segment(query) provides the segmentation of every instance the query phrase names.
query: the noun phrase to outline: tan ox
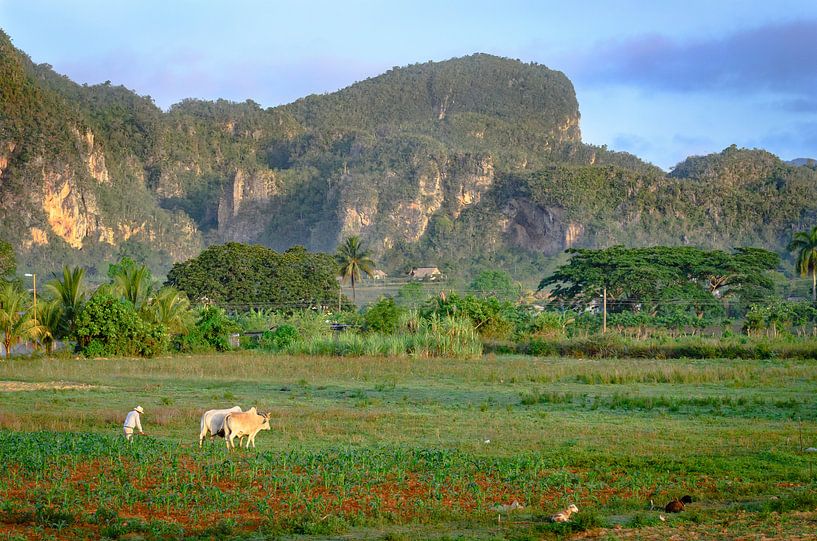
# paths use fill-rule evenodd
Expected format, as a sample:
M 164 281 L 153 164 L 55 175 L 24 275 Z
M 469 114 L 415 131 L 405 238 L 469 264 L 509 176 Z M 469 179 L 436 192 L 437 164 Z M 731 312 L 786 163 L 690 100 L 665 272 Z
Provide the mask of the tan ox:
M 254 406 L 246 412 L 241 413 L 237 412 L 228 414 L 225 418 L 224 423 L 224 435 L 228 449 L 235 448 L 234 441 L 235 437 L 243 438 L 244 436 L 248 437 L 246 448 L 249 448 L 250 444 L 255 448 L 255 437 L 258 432 L 262 430 L 270 430 L 270 413 L 262 414 L 257 413 L 256 408 Z
M 241 407 L 236 406 L 229 409 L 214 409 L 206 411 L 201 417 L 200 432 L 200 438 L 199 443 L 201 448 L 202 443 L 208 432 L 211 434 L 211 440 L 217 435 L 223 437 L 224 435 L 223 425 L 225 417 L 231 413 L 238 412 L 242 412 Z

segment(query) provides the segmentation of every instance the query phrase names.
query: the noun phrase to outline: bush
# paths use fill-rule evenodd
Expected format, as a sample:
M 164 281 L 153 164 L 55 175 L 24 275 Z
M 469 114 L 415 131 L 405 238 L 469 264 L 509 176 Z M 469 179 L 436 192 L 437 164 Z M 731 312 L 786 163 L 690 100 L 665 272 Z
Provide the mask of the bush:
M 469 294 L 463 297 L 452 293 L 448 298 L 436 298 L 425 308 L 422 315 L 424 319 L 428 319 L 435 315 L 440 317 L 449 316 L 460 318 L 465 318 L 471 321 L 475 330 L 485 339 L 500 340 L 509 339 L 514 331 L 514 319 L 518 316 L 515 308 L 510 302 L 502 302 L 494 297 L 480 299 Z
M 370 306 L 364 315 L 364 319 L 365 329 L 370 332 L 375 332 L 385 334 L 393 334 L 397 331 L 400 321 L 402 311 L 396 304 L 393 298 L 386 297 L 381 299 L 376 303 Z
M 206 344 L 210 347 L 218 351 L 226 351 L 230 349 L 230 345 L 229 338 L 230 334 L 238 329 L 237 325 L 229 318 L 224 310 L 215 306 L 208 306 L 201 309 L 192 337 L 197 343 Z
M 78 349 L 87 357 L 130 355 L 149 357 L 165 352 L 168 344 L 168 334 L 163 326 L 146 322 L 141 319 L 131 303 L 103 293 L 94 295 L 86 304 L 77 317 L 75 335 Z
M 287 324 L 282 324 L 273 331 L 268 331 L 263 334 L 260 344 L 262 348 L 277 351 L 282 350 L 290 346 L 300 339 L 300 335 L 298 331 L 294 326 Z
M 296 328 L 302 340 L 306 341 L 311 340 L 316 338 L 331 337 L 332 332 L 327 320 L 327 315 L 311 310 L 303 310 L 294 312 L 286 318 L 286 323 L 291 325 Z
M 536 356 L 551 356 L 557 353 L 556 347 L 550 342 L 540 339 L 532 339 L 527 345 L 525 352 L 528 354 Z
M 203 353 L 210 352 L 214 350 L 213 346 L 205 339 L 200 329 L 195 327 L 186 334 L 175 336 L 172 340 L 172 346 L 174 350 L 184 353 Z

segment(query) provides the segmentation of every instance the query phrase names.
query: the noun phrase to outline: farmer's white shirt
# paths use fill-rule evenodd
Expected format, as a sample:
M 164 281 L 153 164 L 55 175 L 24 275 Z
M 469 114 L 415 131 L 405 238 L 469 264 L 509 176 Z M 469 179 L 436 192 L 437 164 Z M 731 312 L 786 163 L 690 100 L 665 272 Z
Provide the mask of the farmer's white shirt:
M 132 429 L 136 428 L 140 433 L 143 432 L 140 421 L 140 415 L 136 410 L 131 410 L 127 415 L 125 419 L 123 427 Z

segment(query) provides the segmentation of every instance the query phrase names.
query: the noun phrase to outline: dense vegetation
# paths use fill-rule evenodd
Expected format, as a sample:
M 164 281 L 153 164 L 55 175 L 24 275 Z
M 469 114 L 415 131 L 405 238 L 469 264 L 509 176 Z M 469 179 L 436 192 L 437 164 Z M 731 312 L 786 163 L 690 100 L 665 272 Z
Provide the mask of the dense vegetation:
M 23 268 L 57 272 L 63 264 L 85 266 L 92 282 L 104 282 L 108 261 L 130 256 L 162 276 L 173 263 L 193 257 L 209 244 L 233 240 L 258 243 L 282 252 L 298 244 L 314 251 L 332 252 L 343 237 L 355 235 L 371 248 L 374 260 L 392 274 L 420 264 L 432 264 L 467 281 L 482 270 L 502 269 L 531 285 L 566 247 L 685 245 L 724 249 L 748 244 L 782 252 L 791 234 L 817 218 L 817 170 L 785 163 L 765 151 L 733 148 L 682 162 L 668 175 L 630 155 L 580 142 L 578 105 L 569 79 L 545 67 L 482 54 L 395 69 L 332 94 L 308 97 L 281 107 L 264 109 L 254 102 L 184 100 L 163 113 L 150 99 L 109 82 L 91 86 L 78 85 L 44 65 L 35 65 L 0 32 L 0 165 L 2 188 L 0 237 L 13 243 Z
M 293 248 L 281 254 L 264 247 L 234 243 L 210 247 L 195 258 L 174 265 L 161 289 L 148 268 L 127 258 L 109 266 L 107 282 L 93 290 L 86 285 L 84 269 L 64 267 L 62 275 L 49 283 L 37 306 L 18 281 L 4 282 L 0 294 L 0 327 L 7 356 L 20 342 L 34 342 L 50 353 L 58 339 L 73 343 L 76 350 L 89 357 L 129 355 L 154 356 L 170 349 L 183 352 L 222 351 L 237 347 L 292 354 L 451 357 L 479 355 L 483 351 L 593 356 L 773 358 L 817 358 L 813 337 L 817 331 L 817 306 L 802 299 L 781 297 L 778 254 L 758 248 L 740 248 L 730 252 L 683 247 L 583 249 L 569 250 L 570 258 L 541 280 L 539 292 L 524 291 L 507 273 L 497 270 L 481 272 L 462 294 L 450 289 L 426 290 L 422 282 L 405 283 L 393 297 L 386 296 L 359 309 L 341 294 L 339 279 L 350 276 L 349 263 L 364 264 L 365 252 L 353 237 L 334 256 Z
M 197 302 L 208 304 L 212 303 L 231 309 L 245 310 L 251 307 L 270 307 L 281 310 L 291 310 L 315 308 L 325 308 L 330 305 L 337 306 L 340 294 L 336 277 L 339 269 L 331 255 L 310 253 L 301 247 L 294 247 L 281 254 L 261 246 L 252 246 L 233 243 L 209 247 L 195 258 L 174 265 L 168 274 L 167 285 L 175 287 Z

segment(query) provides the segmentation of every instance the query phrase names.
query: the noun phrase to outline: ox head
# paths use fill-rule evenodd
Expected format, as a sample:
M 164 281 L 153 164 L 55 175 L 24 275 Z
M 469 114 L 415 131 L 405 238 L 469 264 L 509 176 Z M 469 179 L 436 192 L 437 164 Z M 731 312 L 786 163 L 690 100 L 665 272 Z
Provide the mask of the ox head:
M 572 513 L 576 513 L 579 511 L 576 505 L 575 504 L 571 504 L 568 508 L 568 512 L 569 511 Z
M 270 423 L 270 419 L 272 414 L 271 412 L 267 412 L 267 413 L 260 414 L 263 419 L 263 421 L 260 430 L 271 430 Z

